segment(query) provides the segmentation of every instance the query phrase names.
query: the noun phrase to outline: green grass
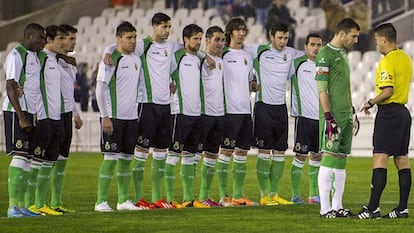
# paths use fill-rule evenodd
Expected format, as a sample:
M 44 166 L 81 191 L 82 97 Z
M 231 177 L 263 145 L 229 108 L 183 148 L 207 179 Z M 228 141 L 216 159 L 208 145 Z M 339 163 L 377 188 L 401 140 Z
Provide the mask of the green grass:
M 65 205 L 76 210 L 76 213 L 62 216 L 49 216 L 37 218 L 11 219 L 6 218 L 7 202 L 7 169 L 10 159 L 1 152 L 0 163 L 0 224 L 0 233 L 17 232 L 47 232 L 74 232 L 78 233 L 87 232 L 193 232 L 197 233 L 208 232 L 321 232 L 414 232 L 414 211 L 409 219 L 377 220 L 323 219 L 319 218 L 319 205 L 292 206 L 254 207 L 240 207 L 205 209 L 159 209 L 152 211 L 99 213 L 93 211 L 96 198 L 97 180 L 97 175 L 102 156 L 97 153 L 73 153 L 69 160 L 66 175 L 64 197 Z M 362 203 L 368 202 L 371 171 L 371 158 L 350 158 L 348 162 L 347 182 L 344 197 L 344 206 L 356 212 L 360 210 Z M 388 174 L 388 182 L 381 201 L 381 209 L 384 214 L 396 206 L 399 197 L 397 175 L 396 168 L 390 167 Z M 246 196 L 258 201 L 259 197 L 258 185 L 255 172 L 256 157 L 250 156 L 248 162 L 248 173 L 244 188 Z M 293 157 L 288 156 L 279 194 L 283 197 L 290 198 L 290 164 Z M 109 203 L 112 207 L 116 207 L 116 182 L 114 181 L 111 187 Z M 150 200 L 150 182 L 148 165 L 145 180 L 145 198 Z M 307 176 L 303 175 L 302 196 L 307 197 Z M 211 192 L 211 198 L 217 198 L 217 183 L 215 179 Z M 178 178 L 176 185 L 176 192 L 177 198 L 181 197 L 181 183 Z M 198 194 L 199 182 L 199 177 L 195 183 L 194 193 Z M 409 201 L 409 208 L 413 211 L 414 200 L 412 196 Z M 304 174 L 308 171 L 305 165 Z

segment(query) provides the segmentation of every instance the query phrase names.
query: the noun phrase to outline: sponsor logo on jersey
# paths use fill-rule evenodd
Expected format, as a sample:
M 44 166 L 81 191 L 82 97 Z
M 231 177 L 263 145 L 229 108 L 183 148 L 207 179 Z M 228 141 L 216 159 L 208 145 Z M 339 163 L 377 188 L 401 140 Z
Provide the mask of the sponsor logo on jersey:
M 222 66 L 220 62 L 218 65 L 219 70 L 222 70 Z
M 319 61 L 316 62 L 321 63 L 326 63 L 325 59 L 324 58 L 323 56 Z
M 388 76 L 389 76 L 388 73 L 389 72 L 381 72 L 380 75 L 380 80 L 382 81 L 387 80 Z
M 135 70 L 138 70 L 138 67 L 137 63 L 134 63 Z

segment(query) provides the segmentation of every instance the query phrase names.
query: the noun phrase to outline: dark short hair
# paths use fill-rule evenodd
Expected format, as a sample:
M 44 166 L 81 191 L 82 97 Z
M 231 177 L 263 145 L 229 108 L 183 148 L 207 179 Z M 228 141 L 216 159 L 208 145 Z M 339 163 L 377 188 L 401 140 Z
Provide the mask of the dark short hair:
M 279 23 L 271 27 L 270 31 L 270 35 L 273 35 L 274 36 L 278 31 L 283 32 L 289 32 L 289 26 L 287 24 L 283 23 Z
M 221 27 L 217 26 L 212 26 L 208 28 L 206 32 L 206 38 L 212 38 L 213 34 L 217 32 L 222 33 L 224 33 L 223 29 Z
M 308 34 L 305 41 L 305 45 L 307 45 L 309 42 L 310 38 L 318 38 L 322 40 L 322 38 L 320 34 L 316 33 L 312 33 Z
M 51 25 L 47 26 L 45 30 L 46 32 L 46 37 L 48 37 L 53 40 L 54 40 L 57 35 L 60 34 L 67 35 L 67 31 L 66 33 L 65 31 L 62 27 L 55 25 Z
M 168 16 L 168 15 L 164 13 L 159 12 L 154 14 L 151 20 L 152 25 L 157 25 L 167 22 L 171 20 L 170 16 Z
M 71 33 L 74 34 L 78 32 L 78 30 L 74 27 L 70 25 L 66 24 L 60 24 L 62 25 L 58 25 L 67 33 Z
M 45 29 L 39 24 L 35 23 L 31 23 L 27 25 L 26 26 L 24 30 L 24 37 L 26 38 L 28 36 L 34 34 L 32 33 L 43 31 L 44 33 Z
M 129 22 L 128 21 L 124 21 L 122 22 L 117 26 L 116 31 L 116 36 L 122 36 L 124 33 L 129 32 L 136 32 L 136 28 Z
M 190 24 L 186 26 L 185 26 L 182 33 L 183 40 L 184 42 L 184 38 L 189 38 L 194 35 L 201 32 L 202 34 L 203 32 L 203 31 L 201 27 L 195 24 Z
M 338 23 L 336 27 L 335 34 L 337 34 L 341 31 L 344 31 L 345 33 L 349 33 L 351 29 L 357 29 L 355 30 L 360 31 L 360 27 L 353 19 L 349 18 L 345 18 L 338 22 Z
M 230 43 L 231 41 L 231 35 L 234 30 L 243 29 L 246 31 L 246 35 L 248 32 L 248 30 L 246 22 L 240 17 L 234 17 L 229 20 L 230 21 L 226 24 L 225 29 L 226 43 L 227 47 Z
M 395 27 L 390 23 L 383 23 L 385 24 L 378 25 L 378 26 L 374 28 L 373 32 L 376 33 L 381 36 L 384 36 L 389 42 L 396 43 L 397 37 L 397 33 Z

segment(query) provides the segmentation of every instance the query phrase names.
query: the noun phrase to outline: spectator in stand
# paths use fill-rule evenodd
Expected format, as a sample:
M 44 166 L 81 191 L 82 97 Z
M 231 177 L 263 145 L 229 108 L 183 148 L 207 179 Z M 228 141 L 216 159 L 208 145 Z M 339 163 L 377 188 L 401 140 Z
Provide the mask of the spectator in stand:
M 289 32 L 288 46 L 293 47 L 295 39 L 295 34 L 296 20 L 292 17 L 291 16 L 288 8 L 284 5 L 283 0 L 274 0 L 269 9 L 268 14 L 266 26 L 266 36 L 269 40 L 269 32 L 272 27 L 277 24 L 285 24 L 289 25 Z
M 361 51 L 359 52 L 364 53 L 368 48 L 369 47 L 368 42 L 368 35 L 370 27 L 369 20 L 369 9 L 364 0 L 354 0 L 352 4 L 349 6 L 348 11 L 348 17 L 352 18 L 355 22 L 357 22 L 360 27 L 360 34 L 358 39 L 358 43 L 354 46 L 355 49 Z
M 229 20 L 231 16 L 233 0 L 216 0 L 216 7 L 219 15 L 225 24 Z
M 326 28 L 324 41 L 330 41 L 335 34 L 335 30 L 337 25 L 339 21 L 345 17 L 346 12 L 340 1 L 341 0 L 321 0 L 320 7 L 324 10 L 327 26 Z
M 232 16 L 235 17 L 241 16 L 246 22 L 248 17 L 255 17 L 255 13 L 253 5 L 252 5 L 250 0 L 234 0 L 232 7 Z
M 198 0 L 183 0 L 183 4 L 184 8 L 190 9 L 188 10 L 194 9 L 198 7 Z
M 165 8 L 171 8 L 171 5 L 174 10 L 175 11 L 176 11 L 179 5 L 179 1 L 177 0 L 165 0 Z
M 251 0 L 252 3 L 256 10 L 256 21 L 257 23 L 257 19 L 263 27 L 264 29 L 266 26 L 266 22 L 268 15 L 268 9 L 271 4 L 272 1 L 270 0 Z
M 78 70 L 76 75 L 75 92 L 75 102 L 76 102 L 80 103 L 81 107 L 81 111 L 84 112 L 88 111 L 89 95 L 89 88 L 87 74 L 87 70 L 88 66 L 87 63 L 78 63 Z
M 306 0 L 304 4 L 304 6 L 311 8 L 318 8 L 320 5 L 320 1 L 322 0 Z

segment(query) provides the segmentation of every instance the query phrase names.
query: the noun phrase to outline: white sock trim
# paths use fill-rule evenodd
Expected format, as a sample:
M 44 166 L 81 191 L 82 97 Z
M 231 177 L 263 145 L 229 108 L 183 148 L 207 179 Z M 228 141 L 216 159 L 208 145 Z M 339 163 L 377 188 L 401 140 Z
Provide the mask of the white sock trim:
M 302 168 L 304 167 L 304 163 L 306 162 L 300 160 L 296 158 L 294 158 L 292 162 L 292 165 L 298 167 L 298 168 Z
M 309 165 L 315 167 L 320 167 L 320 161 L 309 160 Z
M 24 166 L 25 168 L 27 161 L 28 163 L 28 159 L 25 157 L 21 156 L 17 156 L 15 155 L 10 163 L 10 165 L 8 166 L 24 169 Z
M 119 154 L 117 153 L 104 153 L 104 160 L 110 160 L 117 161 L 119 158 Z
M 209 167 L 215 167 L 216 161 L 216 159 L 208 158 L 204 157 L 203 160 L 203 164 Z
M 154 160 L 162 160 L 166 159 L 167 153 L 166 151 L 161 152 L 159 151 L 153 151 L 152 156 Z
M 259 159 L 266 160 L 270 160 L 271 156 L 271 154 L 259 153 L 258 156 Z
M 281 162 L 285 161 L 285 159 L 284 155 L 273 155 L 272 158 L 272 160 L 277 162 Z
M 240 163 L 246 163 L 247 160 L 247 156 L 234 155 L 233 158 L 233 162 Z
M 229 163 L 231 159 L 231 157 L 221 154 L 220 155 L 219 153 L 218 162 L 226 164 L 230 164 Z

